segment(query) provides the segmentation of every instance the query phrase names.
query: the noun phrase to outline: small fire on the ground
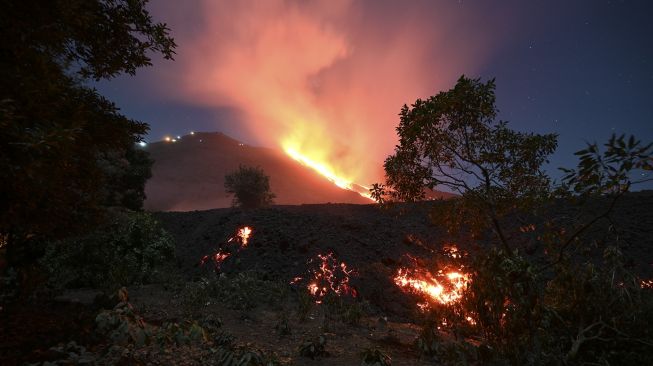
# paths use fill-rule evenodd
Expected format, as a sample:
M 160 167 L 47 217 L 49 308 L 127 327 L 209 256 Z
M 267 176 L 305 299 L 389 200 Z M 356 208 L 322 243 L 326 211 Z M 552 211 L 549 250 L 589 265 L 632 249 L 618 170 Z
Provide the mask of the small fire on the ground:
M 350 278 L 356 275 L 355 270 L 348 268 L 347 264 L 343 261 L 338 261 L 333 253 L 327 253 L 326 255 L 318 254 L 315 258 L 308 261 L 308 265 L 314 266 L 308 270 L 309 274 L 306 278 L 299 276 L 294 278 L 290 283 L 294 285 L 302 282 L 307 281 L 306 287 L 317 304 L 322 303 L 324 297 L 331 293 L 337 296 L 346 296 L 357 297 L 358 293 L 354 287 L 350 285 Z
M 248 226 L 245 226 L 238 229 L 234 235 L 232 236 L 224 243 L 219 244 L 217 250 L 212 254 L 203 256 L 200 261 L 200 266 L 204 266 L 209 261 L 212 263 L 216 272 L 220 272 L 223 262 L 233 254 L 237 253 L 246 248 L 253 232 L 252 228 Z
M 641 280 L 640 283 L 641 288 L 652 289 L 653 289 L 653 279 L 648 279 L 650 280 Z
M 244 226 L 244 227 L 238 229 L 237 233 L 228 240 L 228 242 L 232 242 L 236 241 L 236 242 L 240 243 L 241 247 L 246 247 L 248 243 L 248 241 L 252 233 L 252 229 L 248 226 Z
M 448 305 L 459 301 L 462 297 L 465 290 L 469 284 L 470 278 L 463 265 L 457 265 L 454 270 L 450 265 L 448 268 L 432 270 L 420 266 L 415 258 L 409 257 L 412 263 L 412 266 L 399 268 L 394 278 L 394 283 L 405 291 L 418 294 L 424 296 L 425 302 L 416 304 L 423 310 L 429 308 L 431 304 L 437 304 Z M 460 259 L 465 255 L 454 246 L 449 246 L 444 248 L 444 256 L 454 260 Z

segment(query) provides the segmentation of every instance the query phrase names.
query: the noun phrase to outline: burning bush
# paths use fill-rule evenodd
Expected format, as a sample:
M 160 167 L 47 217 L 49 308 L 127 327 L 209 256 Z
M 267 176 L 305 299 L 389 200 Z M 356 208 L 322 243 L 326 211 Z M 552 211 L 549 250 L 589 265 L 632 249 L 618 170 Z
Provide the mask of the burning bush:
M 484 82 L 462 76 L 453 89 L 402 108 L 398 132 L 399 144 L 385 162 L 386 184 L 373 185 L 372 196 L 381 201 L 388 198 L 410 201 L 423 199 L 425 189 L 444 188 L 460 193 L 460 197 L 438 206 L 432 217 L 452 235 L 465 231 L 473 237 L 486 237 L 492 248 L 480 253 L 469 270 L 469 281 L 452 282 L 453 294 L 448 293 L 442 278 L 413 269 L 400 271 L 394 281 L 401 286 L 428 295 L 441 304 L 432 310 L 447 312 L 446 327 L 451 330 L 469 327 L 475 340 L 472 344 L 476 352 L 465 346 L 460 358 L 451 363 L 467 363 L 470 357 L 480 364 L 530 365 L 535 364 L 625 364 L 653 364 L 653 291 L 644 288 L 647 283 L 627 272 L 619 258 L 620 237 L 611 234 L 616 230 L 611 215 L 616 204 L 632 185 L 648 181 L 646 171 L 653 171 L 653 144 L 644 144 L 634 137 L 612 136 L 602 149 L 594 142 L 576 153 L 580 160 L 576 169 L 565 169 L 561 184 L 554 185 L 542 168 L 557 145 L 557 135 L 526 134 L 509 129 L 506 122 L 496 121 L 495 80 Z M 521 243 L 533 241 L 542 249 L 536 260 L 520 255 Z M 563 204 L 577 211 L 568 217 L 550 217 L 546 210 L 555 204 Z M 602 223 L 607 230 L 597 230 L 605 236 L 599 241 L 587 234 Z M 604 251 L 605 262 L 601 265 L 591 254 L 596 247 Z M 453 279 L 464 278 L 461 271 Z

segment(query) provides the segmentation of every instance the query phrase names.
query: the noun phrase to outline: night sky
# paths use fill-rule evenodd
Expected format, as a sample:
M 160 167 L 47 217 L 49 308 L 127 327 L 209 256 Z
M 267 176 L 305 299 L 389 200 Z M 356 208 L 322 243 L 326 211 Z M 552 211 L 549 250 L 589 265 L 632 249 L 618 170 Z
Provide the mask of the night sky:
M 461 74 L 484 78 L 496 78 L 499 115 L 516 130 L 559 134 L 559 147 L 548 169 L 555 175 L 555 167 L 575 165 L 573 152 L 583 147 L 585 142 L 604 142 L 613 133 L 632 134 L 648 143 L 653 139 L 653 1 L 601 1 L 526 0 L 514 1 L 458 0 L 444 1 L 327 1 L 310 3 L 287 1 L 165 1 L 152 1 L 149 6 L 156 20 L 167 22 L 179 46 L 175 62 L 155 60 L 155 67 L 140 71 L 135 77 L 123 77 L 97 85 L 99 91 L 115 102 L 127 116 L 149 122 L 151 129 L 147 141 L 157 141 L 165 135 L 181 135 L 193 131 L 219 131 L 250 144 L 279 147 L 292 135 L 298 145 L 310 148 L 315 140 L 334 140 L 315 156 L 325 159 L 347 156 L 339 170 L 366 184 L 377 180 L 384 157 L 392 152 L 400 107 L 452 87 Z M 372 165 L 376 168 L 349 173 L 352 166 Z M 310 123 L 296 116 L 312 115 Z

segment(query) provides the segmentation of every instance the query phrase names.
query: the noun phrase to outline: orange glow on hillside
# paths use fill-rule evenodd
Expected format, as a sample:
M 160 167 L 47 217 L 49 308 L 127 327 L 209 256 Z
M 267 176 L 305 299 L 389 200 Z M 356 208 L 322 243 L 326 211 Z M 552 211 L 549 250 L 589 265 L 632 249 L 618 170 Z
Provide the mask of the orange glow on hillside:
M 320 173 L 335 184 L 368 197 L 369 191 L 355 182 L 375 183 L 383 179 L 381 163 L 397 143 L 395 128 L 398 122 L 397 114 L 403 104 L 447 88 L 463 73 L 474 73 L 493 48 L 496 30 L 479 37 L 461 30 L 458 19 L 397 4 L 391 7 L 410 12 L 408 23 L 390 13 L 369 18 L 370 23 L 360 21 L 360 15 L 366 13 L 364 3 L 349 0 L 285 1 L 281 0 L 255 1 L 200 0 L 197 6 L 203 17 L 194 31 L 179 36 L 183 57 L 175 64 L 182 69 L 172 73 L 175 97 L 209 108 L 230 108 L 237 112 L 251 144 L 269 147 L 279 147 L 296 160 Z M 466 14 L 484 20 L 485 14 Z
M 314 160 L 301 153 L 292 147 L 284 146 L 284 151 L 293 159 L 319 173 L 340 188 L 349 190 L 355 192 L 364 197 L 374 201 L 368 192 L 369 188 L 365 186 L 354 183 L 349 179 L 343 177 L 336 174 L 330 164 Z

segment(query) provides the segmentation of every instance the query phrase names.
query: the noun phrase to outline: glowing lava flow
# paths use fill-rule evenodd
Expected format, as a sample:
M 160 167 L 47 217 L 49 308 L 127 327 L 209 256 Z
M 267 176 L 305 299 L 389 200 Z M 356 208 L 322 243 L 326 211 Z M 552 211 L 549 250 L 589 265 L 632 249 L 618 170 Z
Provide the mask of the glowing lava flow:
M 350 277 L 356 274 L 354 270 L 348 268 L 345 262 L 338 262 L 332 252 L 325 255 L 318 254 L 319 265 L 317 268 L 309 270 L 311 278 L 307 280 L 310 281 L 306 287 L 317 304 L 320 304 L 325 296 L 330 293 L 340 296 L 349 295 L 356 298 L 358 294 L 355 288 L 350 285 Z M 303 277 L 296 277 L 289 283 L 296 284 L 301 281 Z M 309 263 L 311 263 L 315 260 L 310 260 Z
M 348 179 L 339 176 L 326 164 L 318 162 L 308 157 L 291 147 L 285 147 L 284 150 L 289 156 L 303 165 L 309 167 L 323 176 L 340 188 L 352 191 L 360 195 L 373 201 L 369 193 L 369 187 L 357 184 Z
M 453 271 L 441 276 L 442 280 L 438 280 L 428 273 L 421 274 L 402 268 L 398 272 L 394 279 L 395 284 L 408 290 L 426 295 L 431 299 L 441 304 L 450 304 L 456 302 L 462 297 L 462 293 L 466 287 L 469 281 L 469 277 L 465 274 Z
M 213 263 L 216 273 L 220 273 L 223 262 L 233 254 L 237 253 L 246 248 L 253 231 L 249 226 L 245 226 L 238 229 L 235 235 L 229 238 L 224 245 L 220 244 L 217 250 L 212 254 L 203 256 L 200 261 L 200 266 L 204 266 L 207 262 L 211 261 Z M 238 243 L 235 248 L 228 243 Z
M 420 308 L 424 309 L 429 307 L 429 302 L 434 302 L 445 305 L 449 305 L 458 302 L 462 297 L 470 281 L 469 275 L 463 272 L 465 266 L 459 265 L 457 270 L 451 270 L 432 272 L 418 265 L 417 259 L 408 256 L 414 264 L 408 268 L 405 267 L 398 270 L 394 278 L 394 283 L 405 291 L 422 295 L 427 299 L 427 303 L 417 304 Z M 459 251 L 454 245 L 443 247 L 444 256 L 450 258 L 454 263 L 463 257 L 467 254 Z

